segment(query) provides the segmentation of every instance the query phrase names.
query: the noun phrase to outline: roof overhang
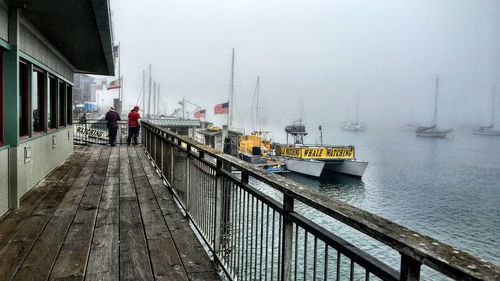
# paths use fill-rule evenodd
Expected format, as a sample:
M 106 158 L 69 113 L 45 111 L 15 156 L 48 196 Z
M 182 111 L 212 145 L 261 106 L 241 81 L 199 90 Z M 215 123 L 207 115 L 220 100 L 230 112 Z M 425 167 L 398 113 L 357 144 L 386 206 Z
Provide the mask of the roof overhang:
M 46 37 L 68 60 L 76 69 L 76 72 L 80 72 L 101 75 L 114 75 L 114 63 L 113 56 L 112 35 L 109 0 L 82 0 L 78 1 L 58 0 L 7 0 L 8 4 L 22 9 L 22 15 Z

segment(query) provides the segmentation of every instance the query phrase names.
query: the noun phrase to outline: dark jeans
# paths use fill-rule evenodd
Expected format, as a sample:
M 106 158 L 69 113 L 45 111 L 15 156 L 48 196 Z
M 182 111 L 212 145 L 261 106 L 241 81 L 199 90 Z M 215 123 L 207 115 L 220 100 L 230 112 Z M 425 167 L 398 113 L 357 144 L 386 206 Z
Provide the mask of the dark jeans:
M 117 132 L 118 128 L 108 128 L 109 132 L 109 144 L 111 145 L 115 145 L 117 134 Z
M 134 145 L 138 144 L 138 138 L 140 127 L 138 126 L 134 127 L 129 127 L 127 140 L 127 144 L 130 145 L 131 143 L 132 137 Z

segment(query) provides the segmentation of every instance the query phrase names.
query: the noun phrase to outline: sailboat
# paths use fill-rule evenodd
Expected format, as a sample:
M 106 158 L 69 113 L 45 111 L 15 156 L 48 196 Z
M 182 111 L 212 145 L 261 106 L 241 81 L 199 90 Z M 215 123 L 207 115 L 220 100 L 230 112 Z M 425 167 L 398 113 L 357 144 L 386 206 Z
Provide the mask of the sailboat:
M 269 136 L 270 132 L 260 128 L 259 104 L 260 86 L 260 78 L 258 75 L 252 104 L 252 108 L 255 102 L 255 124 L 253 118 L 253 107 L 252 110 L 252 122 L 254 125 L 254 131 L 250 134 L 241 136 L 239 140 L 239 155 L 241 159 L 255 165 L 260 166 L 270 173 L 278 173 L 284 171 L 284 164 L 276 161 L 269 156 L 271 154 L 271 142 Z
M 438 93 L 439 81 L 439 77 L 436 78 L 435 91 L 435 97 L 434 112 L 433 123 L 431 126 L 427 127 L 422 127 L 422 126 L 417 128 L 416 131 L 417 136 L 424 137 L 442 138 L 446 138 L 448 133 L 454 132 L 453 131 L 453 129 L 441 130 L 437 129 L 437 109 Z
M 500 136 L 500 130 L 494 130 L 495 112 L 495 100 L 496 90 L 495 86 L 493 86 L 492 91 L 491 110 L 491 124 L 488 126 L 481 126 L 475 133 L 479 135 L 499 136 Z
M 366 127 L 365 127 L 359 123 L 359 90 L 357 94 L 356 111 L 356 121 L 354 122 L 347 122 L 342 126 L 342 130 L 346 131 L 363 132 L 366 130 Z

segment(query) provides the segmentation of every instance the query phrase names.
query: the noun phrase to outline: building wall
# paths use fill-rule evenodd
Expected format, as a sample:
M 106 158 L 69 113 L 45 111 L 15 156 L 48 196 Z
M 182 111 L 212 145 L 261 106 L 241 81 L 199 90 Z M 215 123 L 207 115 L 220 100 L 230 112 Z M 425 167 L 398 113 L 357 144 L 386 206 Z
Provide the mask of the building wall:
M 60 130 L 52 134 L 45 135 L 21 144 L 20 144 L 17 149 L 18 188 L 18 198 L 20 198 L 34 186 L 39 182 L 49 173 L 67 159 L 73 152 L 73 127 L 68 127 L 68 128 Z M 31 161 L 25 161 L 25 149 L 26 147 L 31 149 Z M 53 138 L 55 137 L 56 143 L 55 148 L 53 148 Z
M 8 12 L 6 4 L 1 0 L 0 1 L 0 39 L 7 41 L 8 37 Z
M 2 149 L 4 150 L 0 150 L 0 168 L 0 182 L 0 216 L 5 213 L 8 209 L 8 154 L 8 149 Z
M 55 49 L 50 42 L 46 39 L 25 19 L 21 19 L 20 26 L 19 49 L 24 53 L 35 59 L 39 62 L 48 67 L 54 72 L 60 75 L 71 82 L 73 81 L 74 67 Z

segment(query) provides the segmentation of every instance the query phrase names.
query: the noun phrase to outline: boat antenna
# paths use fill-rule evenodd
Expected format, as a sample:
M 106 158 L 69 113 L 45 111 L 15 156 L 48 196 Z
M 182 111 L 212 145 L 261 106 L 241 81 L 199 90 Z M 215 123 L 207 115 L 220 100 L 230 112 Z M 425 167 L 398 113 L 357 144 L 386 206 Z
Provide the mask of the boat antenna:
M 356 109 L 356 125 L 360 124 L 359 123 L 359 88 L 357 91 Z

